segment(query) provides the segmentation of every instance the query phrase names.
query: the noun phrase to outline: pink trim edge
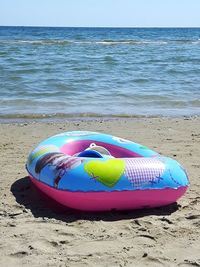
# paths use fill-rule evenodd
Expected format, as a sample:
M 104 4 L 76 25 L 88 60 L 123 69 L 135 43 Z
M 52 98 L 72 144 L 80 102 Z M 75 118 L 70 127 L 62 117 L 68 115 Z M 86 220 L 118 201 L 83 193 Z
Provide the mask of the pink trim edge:
M 164 206 L 175 202 L 187 191 L 187 186 L 180 187 L 177 189 L 170 188 L 162 189 L 135 190 L 131 191 L 124 191 L 102 192 L 73 192 L 55 189 L 39 181 L 32 177 L 30 177 L 31 181 L 43 192 L 51 198 L 63 205 L 67 207 L 80 210 L 91 211 L 103 211 L 116 209 L 117 210 L 137 209 L 144 208 L 151 208 L 155 207 Z

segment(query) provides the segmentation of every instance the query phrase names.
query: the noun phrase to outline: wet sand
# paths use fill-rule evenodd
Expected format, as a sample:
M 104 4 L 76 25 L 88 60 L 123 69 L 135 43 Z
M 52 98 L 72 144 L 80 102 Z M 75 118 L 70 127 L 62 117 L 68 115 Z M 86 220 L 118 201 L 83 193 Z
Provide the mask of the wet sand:
M 1 198 L 0 213 L 0 266 L 118 266 L 200 266 L 200 118 L 137 118 L 133 119 L 94 120 L 71 120 L 64 123 L 58 122 L 33 122 L 0 124 L 0 194 Z M 127 211 L 120 211 L 104 213 L 87 213 L 69 210 L 56 204 L 37 190 L 30 182 L 25 169 L 25 164 L 28 153 L 42 140 L 56 133 L 72 130 L 86 130 L 97 131 L 122 137 L 142 144 L 164 155 L 178 160 L 187 170 L 191 185 L 185 196 L 176 203 L 166 207 L 147 210 Z

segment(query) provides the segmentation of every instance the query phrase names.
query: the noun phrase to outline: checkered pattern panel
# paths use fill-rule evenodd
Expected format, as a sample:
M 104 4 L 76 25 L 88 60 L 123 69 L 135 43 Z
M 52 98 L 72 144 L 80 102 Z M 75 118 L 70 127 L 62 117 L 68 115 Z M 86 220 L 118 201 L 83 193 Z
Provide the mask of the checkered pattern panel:
M 125 159 L 126 164 L 125 173 L 125 174 L 132 185 L 132 186 L 136 187 L 140 187 L 144 185 L 150 184 L 157 183 L 162 179 L 162 175 L 164 171 L 165 167 L 164 163 L 154 158 L 135 158 L 131 159 Z

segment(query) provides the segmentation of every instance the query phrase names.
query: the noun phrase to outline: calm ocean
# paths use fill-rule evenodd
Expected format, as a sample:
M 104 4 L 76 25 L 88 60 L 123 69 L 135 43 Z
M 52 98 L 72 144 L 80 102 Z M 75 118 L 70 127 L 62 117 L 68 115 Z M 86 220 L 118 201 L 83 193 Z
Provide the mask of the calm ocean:
M 29 27 L 0 27 L 0 118 L 54 116 L 83 116 L 152 116 L 163 115 L 169 116 L 200 115 L 200 28 L 175 29 L 143 28 L 51 28 Z

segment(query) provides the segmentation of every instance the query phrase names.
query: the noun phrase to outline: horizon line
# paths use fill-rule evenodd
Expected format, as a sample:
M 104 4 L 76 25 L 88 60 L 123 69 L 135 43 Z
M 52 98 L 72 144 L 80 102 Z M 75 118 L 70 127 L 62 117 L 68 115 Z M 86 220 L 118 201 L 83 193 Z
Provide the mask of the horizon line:
M 200 28 L 200 26 L 58 26 L 54 25 L 56 26 L 49 25 L 51 26 L 43 25 L 0 25 L 0 27 L 25 27 L 30 28 L 28 27 L 43 28 L 115 28 L 113 29 L 122 28 L 156 28 L 160 29 L 164 28 L 168 28 L 175 29 L 180 28 L 184 29 L 195 28 Z

